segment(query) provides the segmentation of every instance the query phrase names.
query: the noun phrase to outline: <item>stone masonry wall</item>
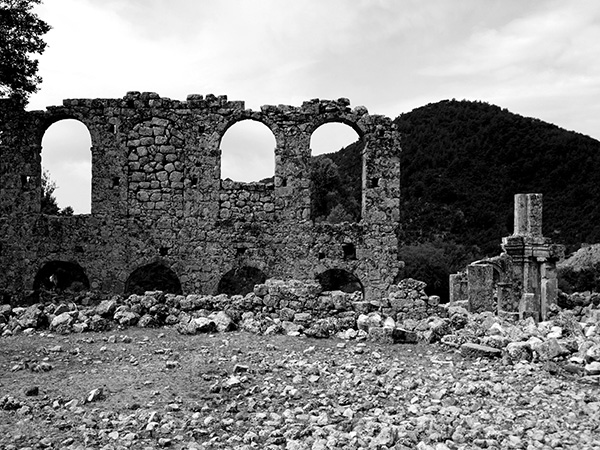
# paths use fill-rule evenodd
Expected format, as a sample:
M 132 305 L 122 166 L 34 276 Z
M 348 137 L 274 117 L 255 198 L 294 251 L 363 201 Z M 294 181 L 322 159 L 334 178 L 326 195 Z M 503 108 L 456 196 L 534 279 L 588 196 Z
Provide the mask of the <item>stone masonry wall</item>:
M 152 93 L 130 92 L 122 99 L 72 99 L 42 111 L 26 111 L 9 100 L 0 100 L 0 266 L 0 290 L 18 299 L 34 288 L 36 276 L 50 263 L 65 262 L 80 265 L 93 290 L 106 293 L 122 293 L 131 274 L 137 269 L 158 262 L 176 274 L 185 293 L 214 294 L 222 276 L 233 269 L 248 266 L 258 268 L 268 277 L 314 280 L 318 274 L 331 269 L 345 270 L 361 280 L 367 299 L 386 295 L 398 270 L 396 229 L 399 218 L 399 134 L 389 117 L 370 115 L 364 107 L 350 108 L 349 100 L 310 100 L 299 106 L 262 106 L 259 112 L 246 109 L 242 101 L 229 101 L 226 96 L 190 95 L 186 101 L 171 100 Z M 363 167 L 362 214 L 360 223 L 314 224 L 310 219 L 310 137 L 320 125 L 330 122 L 344 123 L 353 128 L 364 142 Z M 80 120 L 90 132 L 92 144 L 92 214 L 69 217 L 47 216 L 40 213 L 41 177 L 41 143 L 45 130 L 54 123 L 66 118 Z M 269 127 L 275 138 L 275 172 L 272 184 L 241 183 L 221 179 L 221 138 L 230 126 L 242 120 L 256 120 Z M 356 252 L 351 258 L 342 249 L 351 244 Z

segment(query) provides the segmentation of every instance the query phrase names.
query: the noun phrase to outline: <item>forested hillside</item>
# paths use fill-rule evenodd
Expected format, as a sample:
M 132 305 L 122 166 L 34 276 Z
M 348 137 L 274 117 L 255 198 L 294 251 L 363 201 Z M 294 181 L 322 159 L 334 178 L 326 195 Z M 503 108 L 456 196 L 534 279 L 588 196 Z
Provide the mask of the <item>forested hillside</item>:
M 485 255 L 498 253 L 500 238 L 512 233 L 514 193 L 537 192 L 544 194 L 544 234 L 574 250 L 583 242 L 600 242 L 600 142 L 578 133 L 568 131 L 536 119 L 526 118 L 486 103 L 453 100 L 430 104 L 400 116 L 395 120 L 403 135 L 401 160 L 402 210 L 402 238 L 405 243 L 424 242 L 440 239 L 444 241 L 478 246 Z
M 395 121 L 402 133 L 401 174 L 401 220 L 399 224 L 400 256 L 407 264 L 402 276 L 413 276 L 429 283 L 429 292 L 447 296 L 448 274 L 457 271 L 473 260 L 499 254 L 501 238 L 512 234 L 514 193 L 538 192 L 544 194 L 543 233 L 555 242 L 565 244 L 568 252 L 574 251 L 583 243 L 600 243 L 600 142 L 575 132 L 568 131 L 536 119 L 526 118 L 495 106 L 480 102 L 451 100 L 427 105 L 399 116 Z M 359 142 L 337 153 L 323 156 L 337 169 L 336 183 L 342 183 L 337 187 L 320 183 L 321 190 L 317 198 L 328 198 L 330 203 L 354 193 L 361 176 L 360 165 L 351 163 L 361 159 Z M 321 161 L 317 167 L 331 168 L 331 164 Z M 350 204 L 349 200 L 338 200 Z

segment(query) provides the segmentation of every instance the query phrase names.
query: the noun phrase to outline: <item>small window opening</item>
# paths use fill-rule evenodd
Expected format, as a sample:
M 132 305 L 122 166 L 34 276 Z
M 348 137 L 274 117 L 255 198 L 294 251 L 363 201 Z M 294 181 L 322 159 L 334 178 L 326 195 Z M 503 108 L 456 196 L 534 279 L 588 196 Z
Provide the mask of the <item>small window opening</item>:
M 369 187 L 371 188 L 375 188 L 379 186 L 379 178 L 377 177 L 375 177 L 370 179 Z
M 356 254 L 356 249 L 353 243 L 347 243 L 342 245 L 342 248 L 344 256 L 344 260 L 355 260 L 357 259 Z
M 326 255 L 324 251 L 323 253 L 322 251 L 318 253 L 318 259 L 320 260 L 325 259 Z
M 82 246 L 80 245 L 76 245 L 74 248 L 74 252 L 77 253 L 84 253 L 84 250 Z
M 320 283 L 324 291 L 332 291 L 339 290 L 347 293 L 360 292 L 364 295 L 364 289 L 362 284 L 358 278 L 353 274 L 342 269 L 329 269 L 324 272 L 319 274 L 315 277 L 316 281 Z
M 159 252 L 160 256 L 167 256 L 169 251 L 169 248 L 167 247 L 160 247 Z
M 119 177 L 113 177 L 112 180 L 112 187 L 116 187 L 120 186 L 120 181 Z
M 21 181 L 22 187 L 26 187 L 28 184 L 30 180 L 30 176 L 25 175 L 21 175 Z
M 190 183 L 192 187 L 193 187 L 197 186 L 198 182 L 198 177 L 195 176 L 191 178 L 191 182 Z
M 243 247 L 238 247 L 236 250 L 236 256 L 241 256 L 245 254 L 247 250 L 247 248 Z

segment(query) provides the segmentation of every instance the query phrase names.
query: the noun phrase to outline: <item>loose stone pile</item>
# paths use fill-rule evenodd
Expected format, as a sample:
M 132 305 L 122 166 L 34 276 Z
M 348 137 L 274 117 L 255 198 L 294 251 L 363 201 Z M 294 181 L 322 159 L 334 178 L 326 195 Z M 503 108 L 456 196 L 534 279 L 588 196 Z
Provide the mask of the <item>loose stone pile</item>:
M 101 331 L 117 327 L 137 326 L 144 327 L 174 326 L 182 334 L 225 332 L 238 329 L 258 334 L 304 335 L 319 338 L 365 339 L 385 344 L 427 342 L 437 342 L 459 349 L 465 355 L 504 357 L 510 364 L 525 361 L 564 361 L 562 369 L 586 376 L 600 376 L 600 310 L 592 303 L 578 311 L 578 316 L 555 307 L 553 320 L 536 323 L 531 318 L 516 323 L 508 322 L 488 312 L 470 314 L 460 305 L 440 305 L 438 297 L 425 295 L 425 283 L 410 279 L 402 280 L 387 297 L 379 301 L 364 301 L 360 293 L 324 292 L 318 283 L 270 279 L 255 287 L 255 291 L 244 296 L 173 295 L 157 291 L 123 298 L 116 296 L 96 305 L 80 308 L 73 304 L 37 304 L 24 308 L 0 305 L 0 331 L 4 336 L 46 328 L 58 333 Z

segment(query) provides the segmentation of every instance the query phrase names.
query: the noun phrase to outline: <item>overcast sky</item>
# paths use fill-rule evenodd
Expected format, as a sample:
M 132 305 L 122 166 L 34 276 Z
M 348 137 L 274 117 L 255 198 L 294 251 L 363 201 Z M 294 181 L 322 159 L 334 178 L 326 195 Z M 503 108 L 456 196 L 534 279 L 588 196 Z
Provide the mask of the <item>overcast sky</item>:
M 256 109 L 265 104 L 300 105 L 304 100 L 349 98 L 352 106 L 365 105 L 371 114 L 384 114 L 392 118 L 426 104 L 452 98 L 487 101 L 524 116 L 534 117 L 600 139 L 600 1 L 596 0 L 258 0 L 47 0 L 35 10 L 53 29 L 45 36 L 49 46 L 40 59 L 40 74 L 44 80 L 39 92 L 31 97 L 29 109 L 42 109 L 50 105 L 60 105 L 65 98 L 119 98 L 130 90 L 158 92 L 163 97 L 184 100 L 190 93 L 225 95 L 231 100 L 245 100 L 247 108 Z M 73 144 L 90 145 L 56 131 L 44 139 L 44 163 L 59 186 L 56 192 L 61 206 L 72 205 L 80 212 L 89 211 L 89 194 L 84 192 L 81 174 L 89 172 L 89 154 L 72 149 Z M 228 153 L 231 177 L 242 179 L 250 173 L 262 178 L 261 168 L 272 174 L 272 150 L 275 142 L 267 135 L 267 156 L 253 158 L 252 142 L 259 133 L 241 128 L 246 154 Z M 323 144 L 310 144 L 314 151 L 327 144 L 333 152 L 355 138 L 348 132 L 337 142 L 323 130 Z M 226 135 L 221 147 L 241 145 L 238 137 Z

